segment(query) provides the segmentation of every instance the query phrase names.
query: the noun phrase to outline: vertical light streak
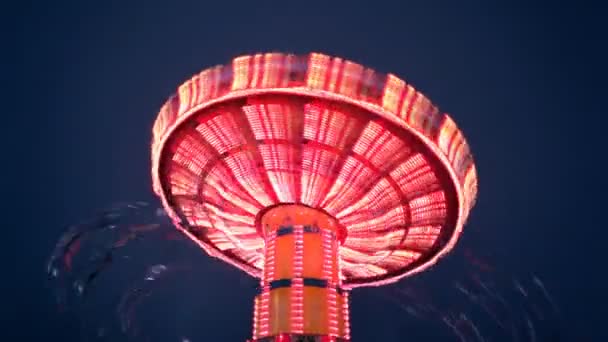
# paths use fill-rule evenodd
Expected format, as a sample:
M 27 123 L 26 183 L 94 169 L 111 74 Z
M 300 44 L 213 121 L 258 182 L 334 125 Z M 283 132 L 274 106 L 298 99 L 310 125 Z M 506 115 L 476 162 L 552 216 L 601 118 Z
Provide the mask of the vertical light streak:
M 268 336 L 270 329 L 269 323 L 270 317 L 270 282 L 274 280 L 276 241 L 276 231 L 268 232 L 265 249 L 266 256 L 264 265 L 263 276 L 261 282 L 262 292 L 260 296 L 260 302 L 259 306 L 260 310 L 259 317 L 259 337 Z
M 260 317 L 258 312 L 260 309 L 260 300 L 258 295 L 254 299 L 254 314 L 253 321 L 252 334 L 253 338 L 257 338 L 259 335 L 259 321 Z
M 292 284 L 291 323 L 292 333 L 303 333 L 304 325 L 304 296 L 303 273 L 303 269 L 304 241 L 303 228 L 300 224 L 294 227 L 294 245 L 293 274 Z
M 342 298 L 343 304 L 342 311 L 344 323 L 344 337 L 346 340 L 350 340 L 350 331 L 349 310 L 349 293 L 345 290 L 342 295 L 343 300 Z
M 333 266 L 338 254 L 334 252 L 334 244 L 336 240 L 335 235 L 330 231 L 325 229 L 321 229 L 322 238 L 323 260 L 323 265 L 322 269 L 323 273 L 323 278 L 327 281 L 327 285 L 328 321 L 328 330 L 330 335 L 335 336 L 339 336 L 338 319 L 337 294 L 336 285 L 334 281 L 334 271 Z

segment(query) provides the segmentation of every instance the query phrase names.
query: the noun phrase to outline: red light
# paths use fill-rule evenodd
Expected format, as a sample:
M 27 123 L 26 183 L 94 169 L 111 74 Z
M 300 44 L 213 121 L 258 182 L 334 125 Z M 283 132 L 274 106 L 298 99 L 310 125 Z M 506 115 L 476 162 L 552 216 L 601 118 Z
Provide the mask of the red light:
M 264 290 L 256 301 L 253 336 L 270 336 L 269 287 L 280 262 L 274 254 L 276 235 L 259 236 L 258 220 L 266 209 L 282 204 L 292 203 L 316 209 L 334 218 L 342 230 L 333 232 L 339 235 L 342 245 L 338 248 L 336 240 L 323 240 L 322 276 L 350 288 L 386 284 L 427 269 L 455 245 L 477 196 L 477 175 L 469 147 L 462 133 L 448 115 L 442 114 L 420 91 L 393 75 L 382 75 L 353 62 L 316 53 L 300 56 L 273 53 L 238 57 L 231 64 L 205 70 L 183 84 L 162 108 L 153 129 L 152 164 L 153 186 L 174 223 L 207 252 L 261 279 Z M 348 297 L 328 289 L 327 299 L 331 334 L 349 336 Z M 290 311 L 290 329 L 299 333 L 306 324 L 302 276 L 295 276 Z M 295 233 L 297 242 L 293 258 L 295 274 L 303 270 L 300 226 Z M 338 275 L 330 261 L 339 260 Z

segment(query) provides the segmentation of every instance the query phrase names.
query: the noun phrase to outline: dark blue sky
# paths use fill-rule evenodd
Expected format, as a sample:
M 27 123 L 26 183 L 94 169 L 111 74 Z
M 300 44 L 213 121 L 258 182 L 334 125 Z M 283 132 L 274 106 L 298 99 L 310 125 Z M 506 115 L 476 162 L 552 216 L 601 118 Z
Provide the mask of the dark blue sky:
M 153 201 L 149 176 L 149 147 L 152 123 L 160 106 L 182 81 L 204 68 L 226 62 L 238 54 L 273 51 L 301 53 L 315 51 L 341 56 L 385 72 L 392 72 L 411 82 L 454 118 L 466 134 L 477 162 L 481 193 L 465 233 L 475 236 L 468 248 L 509 251 L 500 263 L 509 268 L 535 270 L 555 291 L 576 341 L 606 341 L 605 242 L 607 235 L 600 205 L 606 203 L 604 190 L 605 150 L 596 153 L 597 148 L 605 145 L 605 109 L 600 107 L 607 95 L 603 74 L 606 37 L 604 9 L 580 3 L 563 7 L 555 2 L 370 1 L 326 2 L 282 1 L 66 1 L 27 3 L 6 10 L 8 85 L 5 111 L 3 185 L 8 203 L 6 231 L 3 323 L 9 325 L 8 334 L 23 341 L 57 340 L 72 341 L 73 336 L 56 319 L 51 297 L 44 283 L 44 261 L 65 225 L 117 200 L 138 199 Z M 225 290 L 234 292 L 220 313 L 200 317 L 201 325 L 219 338 L 249 337 L 251 298 L 226 284 Z M 400 318 L 375 307 L 373 320 L 365 314 L 374 301 L 355 292 L 352 306 L 355 341 L 374 340 L 375 331 L 402 325 Z M 200 269 L 211 273 L 229 267 L 211 262 Z M 221 306 L 219 299 L 209 296 L 206 306 Z M 450 278 L 449 269 L 440 276 Z M 236 271 L 223 277 L 236 277 Z

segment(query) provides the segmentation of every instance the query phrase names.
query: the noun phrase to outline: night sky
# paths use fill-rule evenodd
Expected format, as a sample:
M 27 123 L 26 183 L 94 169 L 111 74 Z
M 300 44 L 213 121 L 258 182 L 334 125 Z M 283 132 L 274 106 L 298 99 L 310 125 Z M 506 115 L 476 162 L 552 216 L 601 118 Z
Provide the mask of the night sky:
M 535 272 L 550 287 L 564 314 L 564 341 L 607 341 L 605 260 L 606 224 L 603 218 L 605 153 L 594 150 L 604 145 L 606 84 L 603 77 L 606 13 L 591 5 L 501 1 L 478 2 L 380 1 L 321 2 L 287 1 L 148 1 L 65 1 L 26 3 L 4 11 L 8 47 L 4 54 L 7 59 L 3 144 L 4 156 L 2 186 L 5 191 L 4 301 L 2 322 L 9 341 L 79 341 L 77 331 L 57 315 L 44 275 L 45 261 L 66 225 L 118 200 L 156 201 L 151 189 L 149 148 L 152 123 L 161 105 L 179 84 L 201 70 L 242 54 L 273 51 L 299 53 L 314 51 L 340 56 L 384 72 L 392 72 L 409 81 L 454 118 L 467 137 L 476 160 L 479 177 L 479 199 L 465 230 L 469 250 L 503 251 L 498 267 Z M 217 261 L 201 257 L 200 271 L 209 275 L 209 288 L 200 288 L 201 307 L 192 321 L 217 341 L 244 341 L 250 334 L 252 291 L 242 291 L 239 272 Z M 352 306 L 353 341 L 408 341 L 408 323 L 366 290 L 354 291 Z M 438 266 L 433 278 L 449 282 L 457 271 Z

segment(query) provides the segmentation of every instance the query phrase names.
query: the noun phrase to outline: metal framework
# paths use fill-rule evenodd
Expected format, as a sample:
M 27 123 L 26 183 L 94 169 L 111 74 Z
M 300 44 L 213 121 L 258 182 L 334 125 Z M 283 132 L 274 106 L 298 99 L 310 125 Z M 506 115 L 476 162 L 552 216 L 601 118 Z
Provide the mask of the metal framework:
M 376 286 L 393 282 L 428 268 L 455 246 L 477 194 L 477 175 L 468 145 L 453 120 L 440 112 L 425 96 L 395 76 L 380 74 L 350 61 L 315 53 L 304 56 L 273 53 L 239 57 L 230 64 L 205 70 L 180 86 L 178 92 L 165 103 L 154 125 L 152 149 L 152 173 L 154 188 L 177 227 L 207 252 L 261 279 L 260 294 L 255 298 L 253 338 L 260 341 L 350 340 L 347 290 L 362 286 Z

